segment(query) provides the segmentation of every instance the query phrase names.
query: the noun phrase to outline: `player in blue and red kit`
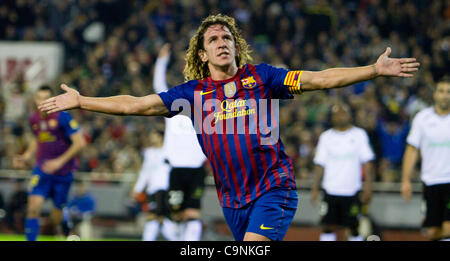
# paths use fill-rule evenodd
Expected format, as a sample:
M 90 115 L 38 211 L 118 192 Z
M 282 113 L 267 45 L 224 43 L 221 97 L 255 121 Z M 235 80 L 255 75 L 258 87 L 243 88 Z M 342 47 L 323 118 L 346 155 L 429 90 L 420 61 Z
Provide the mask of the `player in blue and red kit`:
M 73 180 L 73 175 L 72 171 L 76 168 L 75 156 L 85 144 L 84 138 L 80 133 L 78 124 L 68 112 L 60 112 L 52 114 L 36 111 L 30 116 L 29 121 L 34 137 L 24 154 L 17 156 L 14 160 L 16 166 L 23 167 L 25 162 L 29 161 L 36 152 L 36 163 L 32 171 L 32 175 L 30 179 L 30 188 L 28 200 L 27 215 L 25 223 L 25 232 L 27 240 L 31 241 L 35 241 L 39 233 L 39 219 L 41 212 L 42 205 L 47 198 L 52 198 L 54 207 L 51 211 L 50 217 L 53 224 L 58 229 L 62 223 L 62 208 L 66 203 L 71 184 Z M 34 98 L 36 105 L 52 96 L 52 91 L 50 87 L 43 85 L 36 92 Z
M 248 63 L 251 59 L 246 42 L 241 36 L 233 18 L 221 14 L 209 16 L 203 21 L 196 34 L 191 38 L 186 57 L 185 77 L 188 81 L 165 92 L 139 97 L 124 95 L 102 98 L 86 97 L 64 84 L 60 86 L 66 93 L 49 99 L 40 104 L 39 109 L 50 113 L 76 108 L 118 115 L 159 115 L 170 117 L 180 113 L 191 117 L 200 144 L 212 167 L 219 199 L 226 220 L 236 240 L 282 240 L 295 214 L 298 201 L 292 163 L 285 151 L 279 136 L 277 103 L 279 99 L 292 99 L 293 95 L 309 91 L 341 87 L 380 76 L 411 77 L 419 65 L 414 58 L 389 59 L 390 49 L 380 56 L 376 63 L 368 66 L 349 68 L 335 68 L 317 72 L 307 71 L 290 71 L 265 64 L 253 65 Z

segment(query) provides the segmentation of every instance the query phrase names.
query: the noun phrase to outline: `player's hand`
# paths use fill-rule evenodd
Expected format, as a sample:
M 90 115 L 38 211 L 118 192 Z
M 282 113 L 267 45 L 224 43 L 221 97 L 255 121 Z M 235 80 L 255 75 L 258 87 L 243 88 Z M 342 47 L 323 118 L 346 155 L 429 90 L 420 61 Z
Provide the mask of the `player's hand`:
M 401 187 L 401 192 L 404 199 L 409 202 L 411 198 L 412 194 L 412 186 L 410 181 L 403 181 Z
M 320 191 L 317 189 L 313 188 L 311 191 L 311 202 L 313 206 L 317 206 L 318 205 L 319 193 Z
M 158 54 L 158 58 L 163 58 L 167 56 L 170 56 L 171 52 L 170 49 L 171 45 L 169 43 L 165 43 L 161 48 Z
M 43 163 L 42 168 L 43 172 L 47 173 L 48 174 L 53 174 L 58 170 L 64 165 L 64 162 L 58 158 L 54 159 L 48 160 Z
M 369 189 L 363 189 L 362 193 L 362 197 L 361 199 L 362 203 L 365 203 L 366 204 L 370 202 L 372 195 L 372 191 Z
M 409 77 L 413 77 L 413 72 L 417 72 L 420 65 L 416 60 L 416 58 L 390 58 L 389 56 L 391 52 L 391 48 L 387 47 L 386 51 L 380 55 L 375 64 L 375 67 L 377 76 L 386 76 Z
M 65 91 L 65 93 L 48 99 L 40 103 L 38 107 L 39 111 L 45 112 L 49 114 L 60 111 L 73 109 L 75 108 L 79 108 L 80 106 L 79 98 L 80 96 L 79 92 L 74 89 L 69 87 L 65 84 L 61 84 L 61 89 Z
M 131 201 L 137 201 L 139 195 L 137 194 L 139 193 L 137 193 L 132 190 L 130 193 L 129 197 Z
M 16 155 L 15 157 L 14 155 L 12 162 L 13 168 L 21 169 L 25 168 L 26 163 L 27 159 L 24 155 Z

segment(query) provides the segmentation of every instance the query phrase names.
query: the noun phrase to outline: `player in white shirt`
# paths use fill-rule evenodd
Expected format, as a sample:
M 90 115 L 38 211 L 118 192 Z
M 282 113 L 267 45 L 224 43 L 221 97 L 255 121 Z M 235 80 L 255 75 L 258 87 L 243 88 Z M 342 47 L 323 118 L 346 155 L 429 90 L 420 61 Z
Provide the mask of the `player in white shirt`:
M 320 188 L 320 184 L 325 193 L 323 201 L 320 208 L 322 231 L 320 238 L 321 241 L 335 241 L 337 227 L 344 227 L 346 231 L 347 240 L 358 241 L 364 240 L 358 233 L 358 220 L 361 210 L 361 203 L 368 203 L 371 196 L 371 189 L 372 173 L 373 167 L 371 161 L 374 160 L 374 154 L 370 146 L 367 133 L 362 129 L 351 124 L 351 112 L 349 107 L 342 104 L 332 106 L 331 113 L 333 128 L 325 131 L 320 136 L 314 160 L 316 166 L 314 172 L 314 181 L 312 191 L 312 203 L 317 204 Z M 365 177 L 365 183 L 362 182 L 363 170 Z M 360 192 L 362 189 L 362 201 L 360 198 Z
M 424 201 L 424 210 L 425 218 L 423 222 L 423 227 L 427 228 L 427 235 L 430 240 L 450 239 L 450 81 L 441 81 L 437 85 L 433 93 L 433 97 L 435 102 L 434 106 L 425 109 L 420 112 L 414 117 L 411 130 L 407 138 L 407 144 L 403 160 L 402 173 L 402 195 L 409 202 L 412 193 L 411 186 L 411 176 L 420 154 L 421 160 L 421 179 L 424 184 L 424 189 L 423 193 Z
M 140 202 L 147 205 L 143 207 L 147 209 L 147 220 L 142 237 L 143 241 L 155 241 L 160 231 L 166 239 L 170 241 L 177 240 L 176 235 L 176 229 L 175 225 L 169 218 L 168 196 L 169 178 L 170 166 L 166 161 L 163 151 L 163 138 L 161 133 L 154 131 L 149 134 L 149 146 L 142 150 L 143 162 L 142 167 L 137 180 L 133 189 L 133 197 L 139 201 L 139 195 L 147 194 L 146 202 Z
M 170 174 L 169 195 L 169 204 L 173 220 L 180 221 L 181 231 L 181 236 L 179 239 L 185 241 L 198 241 L 201 239 L 202 227 L 200 211 L 204 187 L 205 171 L 203 167 L 206 158 L 198 142 L 195 131 L 189 118 L 183 115 L 177 115 L 171 118 L 165 118 L 164 154 L 172 167 Z M 164 44 L 160 51 L 155 66 L 153 86 L 156 93 L 165 92 L 168 90 L 166 79 L 166 71 L 170 56 L 170 48 L 169 44 Z

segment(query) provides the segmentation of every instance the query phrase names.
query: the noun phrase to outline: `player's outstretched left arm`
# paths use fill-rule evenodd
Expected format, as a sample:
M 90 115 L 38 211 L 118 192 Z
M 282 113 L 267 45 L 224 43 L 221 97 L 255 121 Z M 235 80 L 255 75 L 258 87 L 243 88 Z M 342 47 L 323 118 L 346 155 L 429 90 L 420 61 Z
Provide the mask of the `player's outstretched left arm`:
M 169 115 L 169 111 L 157 93 L 141 97 L 137 97 L 128 95 L 122 95 L 107 97 L 88 97 L 80 95 L 80 93 L 74 89 L 62 83 L 61 88 L 66 92 L 62 94 L 48 99 L 39 104 L 38 109 L 43 112 L 50 113 L 78 108 L 80 109 L 109 114 L 120 115 L 131 115 L 154 116 L 158 115 L 165 116 Z
M 375 64 L 366 66 L 346 68 L 333 68 L 321 71 L 313 72 L 315 71 L 303 71 L 301 78 L 302 91 L 308 91 L 319 90 L 343 87 L 356 83 L 372 79 L 380 76 L 397 77 L 413 77 L 413 73 L 417 71 L 420 65 L 416 60 L 416 58 L 390 58 L 391 49 L 389 46 L 384 53 L 380 55 Z

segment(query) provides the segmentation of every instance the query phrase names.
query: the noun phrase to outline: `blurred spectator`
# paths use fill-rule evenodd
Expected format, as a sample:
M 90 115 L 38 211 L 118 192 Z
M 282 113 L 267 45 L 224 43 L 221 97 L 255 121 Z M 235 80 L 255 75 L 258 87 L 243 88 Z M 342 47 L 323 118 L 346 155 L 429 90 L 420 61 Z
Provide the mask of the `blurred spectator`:
M 429 90 L 430 92 L 430 88 L 420 88 L 417 90 L 417 94 L 415 94 L 409 97 L 406 107 L 406 111 L 408 115 L 412 118 L 414 117 L 416 113 L 426 108 L 430 105 L 429 101 L 430 97 Z
M 382 182 L 400 182 L 400 175 L 401 165 L 406 144 L 406 138 L 410 129 L 410 125 L 408 121 L 403 122 L 393 115 L 389 115 L 386 119 L 379 119 L 377 123 L 377 131 L 380 140 L 382 153 L 379 168 L 380 177 Z
M 0 224 L 4 223 L 2 222 L 6 215 L 6 212 L 5 207 L 6 209 L 5 202 L 3 196 L 3 195 L 0 190 Z
M 24 223 L 26 215 L 26 211 L 27 203 L 28 193 L 23 187 L 23 180 L 17 180 L 14 185 L 14 190 L 10 200 L 6 208 L 7 211 L 6 216 L 6 221 L 8 228 L 12 230 L 16 233 L 24 233 Z
M 26 115 L 27 105 L 27 101 L 25 92 L 26 90 L 26 85 L 23 74 L 17 74 L 14 80 L 4 85 L 2 89 L 3 93 L 4 105 L 4 110 L 3 119 L 5 125 L 11 127 L 17 136 L 20 136 L 21 134 L 19 130 L 22 126 L 20 124 L 24 119 Z
M 84 215 L 92 215 L 95 209 L 95 201 L 93 197 L 89 194 L 87 190 L 87 186 L 82 183 L 77 187 L 76 191 L 76 195 L 71 199 L 67 205 L 67 207 L 72 217 L 75 217 L 80 218 Z
M 87 191 L 87 185 L 83 183 L 79 183 L 76 189 L 76 195 L 70 199 L 67 205 L 63 211 L 64 218 L 63 219 L 63 228 L 71 231 L 70 235 L 74 233 L 79 234 L 82 239 L 88 239 L 92 238 L 92 232 L 91 221 L 93 214 L 95 211 L 95 200 L 93 196 Z

